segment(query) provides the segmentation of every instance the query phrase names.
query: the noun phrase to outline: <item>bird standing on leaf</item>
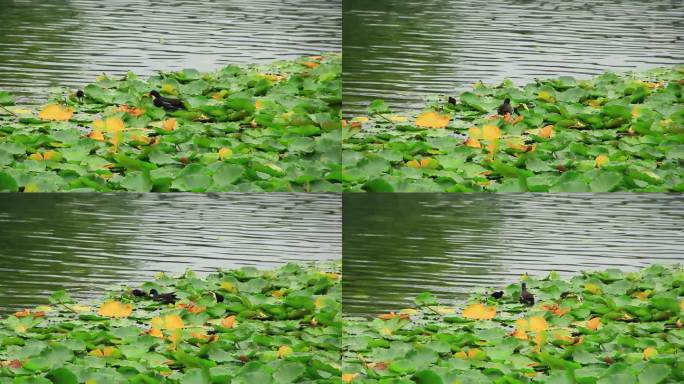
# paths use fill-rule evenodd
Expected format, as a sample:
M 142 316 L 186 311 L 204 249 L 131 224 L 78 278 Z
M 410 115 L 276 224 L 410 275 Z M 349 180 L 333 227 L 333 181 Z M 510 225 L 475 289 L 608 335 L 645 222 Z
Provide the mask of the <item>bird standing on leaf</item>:
M 497 110 L 497 114 L 501 116 L 506 116 L 508 113 L 509 117 L 513 112 L 513 108 L 510 103 L 510 99 L 509 98 L 505 98 L 504 102 L 499 106 Z
M 527 290 L 526 283 L 522 281 L 521 286 L 521 292 L 519 300 L 521 304 L 523 304 L 527 306 L 533 306 L 535 302 L 534 296 L 528 291 Z
M 185 107 L 182 100 L 178 99 L 167 98 L 160 95 L 159 91 L 153 90 L 149 94 L 153 99 L 153 103 L 156 107 L 160 107 L 168 111 L 175 111 L 181 109 L 185 109 Z

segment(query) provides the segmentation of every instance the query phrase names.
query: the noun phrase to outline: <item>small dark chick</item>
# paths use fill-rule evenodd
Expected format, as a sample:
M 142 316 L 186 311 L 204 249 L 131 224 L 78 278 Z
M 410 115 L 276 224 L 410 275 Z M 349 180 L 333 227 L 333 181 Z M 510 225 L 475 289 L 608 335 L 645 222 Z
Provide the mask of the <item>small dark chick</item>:
M 503 297 L 504 293 L 503 291 L 495 291 L 497 292 L 493 292 L 490 296 L 495 299 L 499 299 Z
M 533 306 L 535 302 L 534 296 L 528 291 L 527 290 L 526 283 L 522 281 L 521 285 L 522 291 L 521 289 L 520 299 L 519 299 L 521 304 L 523 304 L 527 306 Z
M 505 116 L 507 114 L 512 114 L 513 112 L 513 108 L 510 103 L 510 99 L 506 98 L 503 103 L 499 106 L 497 110 L 497 114 L 501 116 Z

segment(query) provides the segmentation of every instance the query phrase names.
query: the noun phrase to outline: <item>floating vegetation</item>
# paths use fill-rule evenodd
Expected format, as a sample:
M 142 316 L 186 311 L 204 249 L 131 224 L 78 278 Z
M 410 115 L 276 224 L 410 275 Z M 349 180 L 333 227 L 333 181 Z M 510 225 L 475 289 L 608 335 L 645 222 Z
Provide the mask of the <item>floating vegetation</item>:
M 221 192 L 300 191 L 340 191 L 341 57 L 338 53 L 264 65 L 228 66 L 208 74 L 193 70 L 162 72 L 144 81 L 131 72 L 119 80 L 104 75 L 75 93 L 58 92 L 49 103 L 38 110 L 14 106 L 14 97 L 6 92 L 0 92 L 0 191 L 48 192 L 53 191 Z
M 471 91 L 432 104 L 429 109 L 412 118 L 393 114 L 380 99 L 368 107 L 369 117 L 357 117 L 348 122 L 344 135 L 343 150 L 344 190 L 350 191 L 397 192 L 432 191 L 460 192 L 477 191 L 508 192 L 593 192 L 638 191 L 645 192 L 684 191 L 684 66 L 617 75 L 609 72 L 589 80 L 578 80 L 568 77 L 539 81 L 518 88 L 508 81 L 494 87 L 477 83 Z
M 263 272 L 251 267 L 216 273 L 202 279 L 189 272 L 177 278 L 163 275 L 137 289 L 114 292 L 99 306 L 91 307 L 76 303 L 63 291 L 52 295 L 51 305 L 18 312 L 0 321 L 0 384 L 39 383 L 75 384 L 156 383 L 208 384 L 213 383 L 340 383 L 341 293 L 339 264 L 320 269 L 289 264 L 276 270 Z
M 518 283 L 507 286 L 503 291 L 474 293 L 463 309 L 441 306 L 429 292 L 416 297 L 417 308 L 381 315 L 371 321 L 364 319 L 346 319 L 343 343 L 343 381 L 350 383 L 488 384 L 537 383 L 559 384 L 660 383 L 684 383 L 684 270 L 681 266 L 667 267 L 654 265 L 639 272 L 624 273 L 616 269 L 584 273 L 567 280 L 553 273 L 543 280 L 525 276 L 527 288 L 537 301 L 532 307 L 521 303 L 521 287 Z

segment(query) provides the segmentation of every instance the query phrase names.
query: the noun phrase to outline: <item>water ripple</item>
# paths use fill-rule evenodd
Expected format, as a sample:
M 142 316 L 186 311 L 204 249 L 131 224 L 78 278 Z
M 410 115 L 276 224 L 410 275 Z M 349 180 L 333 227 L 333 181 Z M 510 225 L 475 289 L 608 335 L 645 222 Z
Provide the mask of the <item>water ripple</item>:
M 451 93 L 466 89 L 479 80 L 492 83 L 508 78 L 521 85 L 538 78 L 568 75 L 584 78 L 610 70 L 621 71 L 684 63 L 684 2 L 672 0 L 660 0 L 644 2 L 628 2 L 617 0 L 558 2 L 539 0 L 505 0 L 484 1 L 435 0 L 377 1 L 345 0 L 344 5 L 344 98 L 346 115 L 364 114 L 365 106 L 375 98 L 384 99 L 397 110 L 420 108 L 425 95 Z
M 268 268 L 291 261 L 307 262 L 339 259 L 341 255 L 341 197 L 337 195 L 276 194 L 220 194 L 212 195 L 190 194 L 35 194 L 4 194 L 0 199 L 0 270 L 0 312 L 45 302 L 50 291 L 66 289 L 75 293 L 76 297 L 87 299 L 101 294 L 106 287 L 121 283 L 134 283 L 148 280 L 157 272 L 182 273 L 187 267 L 203 275 L 221 268 L 225 269 L 249 265 Z
M 139 75 L 150 75 L 157 71 L 190 68 L 207 71 L 232 63 L 268 62 L 341 49 L 341 0 L 282 0 L 178 1 L 164 2 L 141 0 L 94 2 L 89 0 L 61 1 L 16 0 L 12 1 L 0 0 L 0 89 L 17 94 L 23 103 L 44 101 L 46 88 L 56 86 L 78 87 L 91 82 L 101 73 L 119 76 L 130 70 Z
M 384 194 L 362 195 L 344 194 L 343 250 L 344 300 L 345 313 L 366 314 L 399 309 L 411 305 L 415 296 L 425 290 L 433 291 L 443 300 L 455 302 L 462 300 L 476 287 L 497 287 L 514 282 L 523 274 L 542 276 L 553 270 L 567 277 L 582 270 L 603 269 L 613 267 L 632 270 L 654 263 L 684 263 L 684 196 L 659 194 L 601 194 L 597 195 L 521 194 L 478 195 L 474 194 Z

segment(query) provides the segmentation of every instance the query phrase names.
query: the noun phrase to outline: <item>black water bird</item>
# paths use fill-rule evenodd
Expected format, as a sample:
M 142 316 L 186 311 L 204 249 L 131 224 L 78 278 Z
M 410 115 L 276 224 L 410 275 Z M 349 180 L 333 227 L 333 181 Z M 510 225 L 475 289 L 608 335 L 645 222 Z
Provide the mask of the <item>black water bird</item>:
M 495 299 L 499 299 L 503 297 L 504 293 L 503 291 L 494 291 L 490 296 Z
M 84 92 L 82 90 L 78 89 L 75 94 L 76 98 L 81 102 L 84 96 Z
M 176 99 L 168 98 L 161 96 L 159 92 L 153 89 L 149 94 L 153 99 L 154 106 L 163 108 L 168 111 L 174 111 L 185 108 L 183 103 L 181 99 Z
M 513 108 L 510 103 L 510 99 L 509 98 L 505 98 L 504 102 L 498 107 L 497 112 L 498 115 L 504 116 L 507 114 L 512 114 L 513 112 Z
M 150 292 L 150 296 L 151 296 L 153 300 L 160 302 L 164 304 L 174 304 L 178 299 L 175 294 L 176 293 L 169 293 L 159 294 L 157 290 L 155 289 L 151 289 Z
M 139 289 L 133 289 L 131 292 L 132 295 L 136 297 L 148 297 L 149 295 L 145 292 Z
M 457 104 L 457 100 L 454 97 L 450 96 L 449 95 L 447 102 L 450 104 L 455 105 Z
M 526 283 L 522 281 L 521 286 L 522 289 L 519 300 L 521 304 L 523 304 L 527 306 L 531 306 L 534 305 L 535 301 L 534 296 L 528 291 L 527 290 Z

